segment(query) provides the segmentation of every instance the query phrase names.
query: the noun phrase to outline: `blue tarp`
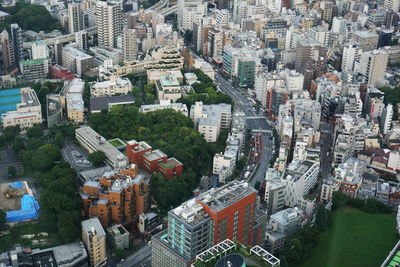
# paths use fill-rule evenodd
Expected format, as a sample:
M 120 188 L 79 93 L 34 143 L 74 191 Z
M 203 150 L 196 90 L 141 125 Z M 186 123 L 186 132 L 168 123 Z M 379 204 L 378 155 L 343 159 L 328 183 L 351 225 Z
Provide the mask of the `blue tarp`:
M 39 211 L 40 207 L 38 202 L 37 201 L 33 196 L 29 195 L 24 195 L 21 199 L 21 209 L 19 210 L 6 212 L 6 221 L 9 222 L 14 222 L 32 219 L 35 219 L 39 217 Z
M 24 187 L 22 186 L 24 185 L 20 182 L 13 182 L 11 185 L 12 188 L 17 189 Z

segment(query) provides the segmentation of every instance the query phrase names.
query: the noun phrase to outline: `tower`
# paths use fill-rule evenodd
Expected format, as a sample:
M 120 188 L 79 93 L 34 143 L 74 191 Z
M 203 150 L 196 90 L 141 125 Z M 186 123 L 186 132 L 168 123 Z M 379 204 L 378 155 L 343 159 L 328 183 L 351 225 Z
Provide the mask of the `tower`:
M 15 56 L 13 47 L 11 39 L 7 31 L 5 30 L 2 31 L 0 35 L 0 42 L 2 49 L 3 66 L 3 70 L 6 72 L 9 67 L 15 63 Z
M 82 11 L 79 3 L 69 3 L 68 6 L 68 21 L 69 31 L 70 33 L 74 33 L 84 29 L 83 13 Z
M 23 59 L 23 48 L 22 35 L 22 31 L 18 24 L 11 24 L 11 35 L 13 47 L 15 55 L 15 60 L 18 65 L 19 61 Z
M 123 33 L 122 41 L 123 59 L 125 61 L 132 61 L 136 59 L 137 55 L 137 34 L 135 29 L 125 29 Z
M 122 32 L 122 28 L 123 24 L 122 19 L 122 12 L 121 3 L 117 1 L 111 0 L 106 2 L 104 1 L 98 1 L 96 5 L 96 24 L 98 32 L 98 42 L 99 46 L 104 47 L 111 48 L 116 47 L 117 43 L 117 38 Z

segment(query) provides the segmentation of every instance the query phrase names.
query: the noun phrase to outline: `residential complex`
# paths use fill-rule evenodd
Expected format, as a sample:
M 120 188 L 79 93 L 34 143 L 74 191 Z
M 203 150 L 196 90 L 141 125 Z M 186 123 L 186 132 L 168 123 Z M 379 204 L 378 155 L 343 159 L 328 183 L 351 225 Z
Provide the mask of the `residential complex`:
M 110 80 L 101 82 L 97 82 L 92 85 L 90 89 L 91 97 L 110 96 L 119 95 L 123 94 L 127 94 L 131 92 L 133 88 L 131 82 L 126 78 L 120 78 L 112 77 Z
M 85 246 L 89 253 L 90 263 L 93 266 L 105 266 L 107 258 L 106 253 L 106 234 L 98 219 L 97 218 L 93 218 L 82 222 L 82 240 Z

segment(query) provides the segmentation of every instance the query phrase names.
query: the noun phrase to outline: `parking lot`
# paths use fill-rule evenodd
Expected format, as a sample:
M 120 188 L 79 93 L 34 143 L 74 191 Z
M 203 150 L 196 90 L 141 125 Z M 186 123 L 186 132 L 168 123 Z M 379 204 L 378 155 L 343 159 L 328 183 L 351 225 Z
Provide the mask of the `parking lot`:
M 89 162 L 88 157 L 88 153 L 82 148 L 72 143 L 66 143 L 66 144 L 62 149 L 62 156 L 64 160 L 70 163 L 71 167 L 75 169 L 77 171 L 81 171 L 90 169 L 94 166 Z

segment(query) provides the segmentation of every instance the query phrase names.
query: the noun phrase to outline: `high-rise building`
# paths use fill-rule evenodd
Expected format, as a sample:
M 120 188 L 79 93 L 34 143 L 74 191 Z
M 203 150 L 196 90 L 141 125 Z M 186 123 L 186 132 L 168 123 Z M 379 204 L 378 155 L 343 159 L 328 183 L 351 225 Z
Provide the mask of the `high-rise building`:
M 324 1 L 320 2 L 320 7 L 322 14 L 322 19 L 326 21 L 326 22 L 330 22 L 332 21 L 333 13 L 334 2 L 330 1 Z
M 342 63 L 341 67 L 343 72 L 350 72 L 354 71 L 355 63 L 357 61 L 359 61 L 362 51 L 357 45 L 349 44 L 343 47 Z
M 17 25 L 19 24 L 11 24 L 11 34 L 15 56 L 15 60 L 17 64 L 23 59 L 23 48 L 22 33 L 22 29 Z
M 76 32 L 75 35 L 75 41 L 78 49 L 84 51 L 88 49 L 88 34 L 86 30 L 81 30 L 83 31 Z
M 49 50 L 45 42 L 41 40 L 40 41 L 36 41 L 31 43 L 32 55 L 32 60 L 47 58 L 49 57 Z
M 96 4 L 96 23 L 98 34 L 98 42 L 99 46 L 103 47 L 112 48 L 117 46 L 117 38 L 122 32 L 123 27 L 121 2 L 114 0 L 110 0 L 108 1 L 98 1 Z
M 6 30 L 3 30 L 0 35 L 0 42 L 2 49 L 3 70 L 3 71 L 7 73 L 7 69 L 15 63 L 15 56 L 11 38 Z
M 385 8 L 390 9 L 396 12 L 400 11 L 400 1 L 398 0 L 385 0 L 384 5 Z
M 388 60 L 388 55 L 385 51 L 381 50 L 375 50 L 371 51 L 368 51 L 361 54 L 359 70 L 359 73 L 365 76 L 367 80 L 368 85 L 372 84 L 375 85 L 378 81 L 382 81 L 384 78 L 387 66 Z
M 377 49 L 379 40 L 379 35 L 376 33 L 371 31 L 365 30 L 361 30 L 359 31 L 355 31 L 352 35 L 352 37 L 353 41 L 358 43 L 363 51 L 368 51 L 372 50 Z
M 53 47 L 54 50 L 53 51 L 54 62 L 58 65 L 62 65 L 62 52 L 63 48 L 62 43 L 61 43 L 58 41 L 56 41 Z
M 168 230 L 162 232 L 152 237 L 152 264 L 156 266 L 189 266 L 195 260 L 195 256 L 204 251 L 213 245 L 217 244 L 227 239 L 236 240 L 246 245 L 258 244 L 260 241 L 260 236 L 253 233 L 261 231 L 255 229 L 255 216 L 257 191 L 245 182 L 241 181 L 233 181 L 219 188 L 214 188 L 170 211 L 168 215 Z
M 92 218 L 88 220 L 82 221 L 82 240 L 86 248 L 89 253 L 90 258 L 90 262 L 92 266 L 105 266 L 107 258 L 106 253 L 106 234 L 98 219 L 99 218 Z
M 381 130 L 383 134 L 387 134 L 389 131 L 392 123 L 393 113 L 393 105 L 391 104 L 387 104 L 382 114 L 380 122 L 381 126 Z
M 68 25 L 69 31 L 70 33 L 74 33 L 80 31 L 84 29 L 84 19 L 83 12 L 81 8 L 80 3 L 73 2 L 68 4 Z
M 135 29 L 124 29 L 122 39 L 122 46 L 123 60 L 126 61 L 134 61 L 137 57 L 138 44 L 137 43 L 137 34 Z

